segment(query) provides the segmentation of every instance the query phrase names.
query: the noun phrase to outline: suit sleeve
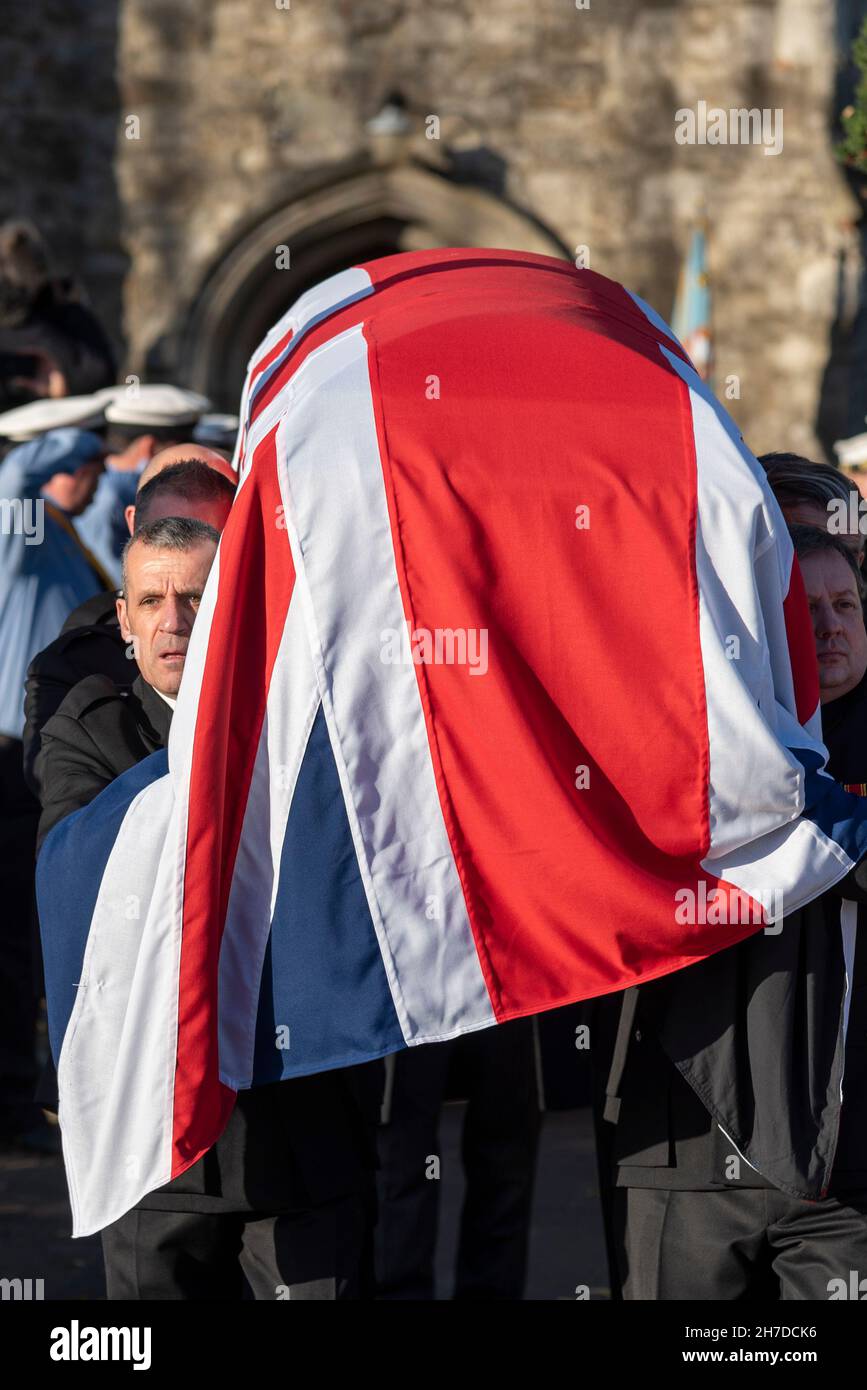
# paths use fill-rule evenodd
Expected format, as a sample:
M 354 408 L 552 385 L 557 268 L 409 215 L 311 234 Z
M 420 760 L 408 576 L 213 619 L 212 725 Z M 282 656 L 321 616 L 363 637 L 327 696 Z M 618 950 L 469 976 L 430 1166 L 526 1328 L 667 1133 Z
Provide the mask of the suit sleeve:
M 842 899 L 852 901 L 867 907 L 867 855 L 844 877 L 831 887 L 828 891 Z
M 23 734 L 24 777 L 32 792 L 42 801 L 41 738 L 43 728 L 56 713 L 80 673 L 74 672 L 72 678 L 64 680 L 47 653 L 40 653 L 33 660 L 28 669 L 25 685 L 24 709 L 25 723 Z
M 40 785 L 42 808 L 37 837 L 37 854 L 46 835 L 63 818 L 91 802 L 116 777 L 116 772 L 101 754 L 97 745 L 78 721 L 60 712 L 48 721 L 42 732 L 42 745 L 37 761 L 36 775 Z

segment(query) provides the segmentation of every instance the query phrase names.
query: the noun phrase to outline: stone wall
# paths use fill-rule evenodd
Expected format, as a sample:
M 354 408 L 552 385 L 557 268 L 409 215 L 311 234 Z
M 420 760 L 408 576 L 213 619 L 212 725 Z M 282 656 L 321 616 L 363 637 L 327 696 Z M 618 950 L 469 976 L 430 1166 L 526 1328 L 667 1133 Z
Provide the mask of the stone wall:
M 0 217 L 19 215 L 32 218 L 48 236 L 61 268 L 80 277 L 119 348 L 122 344 L 123 287 L 129 271 L 113 163 L 120 101 L 116 75 L 118 6 L 105 0 L 4 0 L 0 7 L 0 123 Z
M 1 94 L 7 133 L 0 156 L 2 212 L 25 209 L 52 235 L 59 254 L 78 266 L 114 334 L 124 340 L 127 368 L 184 374 L 185 334 L 211 276 L 252 226 L 285 208 L 287 227 L 298 199 L 366 169 L 428 166 L 456 189 L 483 188 L 567 250 L 587 245 L 592 266 L 646 296 L 667 318 L 692 218 L 703 207 L 709 219 L 717 378 L 736 376 L 741 397 L 728 402 L 752 447 L 816 450 L 820 416 L 823 437 L 861 429 L 860 359 L 840 314 L 841 284 L 854 311 L 861 260 L 858 204 L 833 157 L 831 130 L 840 36 L 858 20 L 858 3 L 834 10 L 825 0 L 706 0 L 705 4 L 594 0 L 583 10 L 568 0 L 470 0 L 432 5 L 426 0 L 273 0 L 32 0 L 8 17 L 3 70 L 14 73 Z M 776 157 L 755 146 L 678 145 L 674 112 L 702 100 L 711 106 L 783 109 L 784 147 Z M 391 135 L 369 124 L 394 92 L 404 98 L 403 129 Z M 434 213 L 395 233 L 399 244 L 420 244 L 439 235 Z M 283 275 L 287 303 L 304 281 L 268 265 L 262 273 Z M 479 227 L 468 198 L 462 238 L 473 243 Z M 426 117 L 440 118 L 440 140 L 426 139 Z M 448 221 L 451 236 L 462 229 L 460 201 Z

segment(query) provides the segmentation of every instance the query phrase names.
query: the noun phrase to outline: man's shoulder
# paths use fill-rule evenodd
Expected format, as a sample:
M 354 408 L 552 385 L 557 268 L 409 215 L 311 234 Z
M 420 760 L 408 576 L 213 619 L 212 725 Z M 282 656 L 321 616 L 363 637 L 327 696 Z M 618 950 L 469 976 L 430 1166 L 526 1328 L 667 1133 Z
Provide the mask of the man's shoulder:
M 44 725 L 42 736 L 46 744 L 58 736 L 69 742 L 72 725 L 76 725 L 104 751 L 121 758 L 124 768 L 166 744 L 170 725 L 170 710 L 140 677 L 131 686 L 119 684 L 105 673 L 95 673 L 82 678 L 68 691 L 56 712 Z
M 84 677 L 69 690 L 56 712 L 46 723 L 43 730 L 43 739 L 55 738 L 69 728 L 70 722 L 86 727 L 95 724 L 103 727 L 136 721 L 139 714 L 140 702 L 130 687 L 120 686 L 106 674 L 96 673 Z
M 104 674 L 93 674 L 79 681 L 66 695 L 55 714 L 44 724 L 40 757 L 43 789 L 50 788 L 54 776 L 67 776 L 73 764 L 77 769 L 90 769 L 111 780 L 159 748 L 163 742 L 148 719 L 139 696 L 132 687 L 120 687 Z
M 114 592 L 100 591 L 99 593 L 87 599 L 69 614 L 61 630 L 62 636 L 81 628 L 97 625 L 117 625 L 116 610 L 116 596 Z
M 131 689 L 127 687 L 120 687 L 108 674 L 96 673 L 84 677 L 72 687 L 62 702 L 58 712 L 73 718 L 79 718 L 95 708 L 103 706 L 108 702 L 117 702 L 127 707 Z
M 33 657 L 28 668 L 28 676 L 31 681 L 57 680 L 70 685 L 76 683 L 76 675 L 83 677 L 96 669 L 120 685 L 130 685 L 137 672 L 129 657 L 118 625 L 100 623 L 63 630 L 52 642 Z

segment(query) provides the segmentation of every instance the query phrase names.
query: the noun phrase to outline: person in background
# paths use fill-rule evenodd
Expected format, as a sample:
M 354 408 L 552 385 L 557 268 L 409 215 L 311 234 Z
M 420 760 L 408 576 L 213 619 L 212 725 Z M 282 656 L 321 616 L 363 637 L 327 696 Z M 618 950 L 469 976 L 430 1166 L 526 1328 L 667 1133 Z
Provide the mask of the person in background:
M 852 1271 L 867 1267 L 867 952 L 857 938 L 867 930 L 863 872 L 857 867 L 830 890 L 738 944 L 664 979 L 626 992 L 608 1094 L 616 1103 L 614 1223 L 619 1273 L 626 1299 L 790 1300 L 838 1298 Z M 791 528 L 812 617 L 828 770 L 848 791 L 867 796 L 867 636 L 862 605 L 864 586 L 852 546 L 814 524 Z
M 8 444 L 32 441 L 52 429 L 69 426 L 90 430 L 106 439 L 105 467 L 88 510 L 74 521 L 75 528 L 88 549 L 117 586 L 120 581 L 120 555 L 132 529 L 131 519 L 137 491 L 158 470 L 183 458 L 200 458 L 235 481 L 233 471 L 221 452 L 198 443 L 182 445 L 196 427 L 202 411 L 208 404 L 206 397 L 170 385 L 148 384 L 112 387 L 87 396 L 40 400 L 0 413 L 0 438 Z
M 381 1065 L 373 1063 L 241 1090 L 224 1132 L 209 1151 L 181 1175 L 149 1195 L 102 1232 L 108 1299 L 241 1300 L 246 1280 L 257 1300 L 345 1300 L 369 1296 L 372 1290 L 372 1224 L 375 1207 L 375 1126 L 381 1096 Z M 124 641 L 135 643 L 139 673 L 131 688 L 120 689 L 104 675 L 89 676 L 72 690 L 44 729 L 42 838 L 66 816 L 86 805 L 119 775 L 167 744 L 176 698 L 181 687 L 189 640 L 220 536 L 205 521 L 171 515 L 138 526 L 124 553 L 123 592 L 116 605 Z
M 193 432 L 192 438 L 197 443 L 219 451 L 230 460 L 233 456 L 241 421 L 237 415 L 218 413 L 208 413 L 201 416 Z
M 451 1074 L 457 1067 L 462 1073 L 467 1103 L 462 1136 L 462 1159 L 466 1182 L 453 1296 L 457 1300 L 521 1300 L 524 1291 L 538 1141 L 542 1122 L 536 1020 L 524 1017 L 447 1042 L 407 1049 L 386 1060 L 386 1102 L 379 1137 L 380 1201 L 376 1235 L 377 1297 L 382 1300 L 432 1300 L 435 1296 L 434 1263 L 441 1185 L 430 1171 L 430 1160 L 439 1153 L 439 1124 Z
M 35 656 L 27 670 L 23 743 L 25 779 L 36 796 L 40 794 L 38 762 L 41 730 L 71 688 L 87 675 L 103 674 L 122 686 L 130 685 L 138 673 L 119 626 L 116 609 L 116 592 L 102 592 L 72 612 L 55 640 Z M 143 469 L 135 502 L 126 508 L 127 537 L 147 522 L 169 516 L 194 517 L 211 525 L 219 534 L 225 525 L 235 495 L 234 474 L 222 457 L 203 447 L 185 444 L 161 451 Z
M 111 580 L 80 539 L 71 521 L 91 504 L 103 467 L 104 443 L 93 433 L 74 429 L 55 430 L 11 450 L 0 466 L 0 498 L 4 505 L 0 535 L 0 628 L 3 634 L 3 652 L 0 661 L 0 733 L 20 740 L 24 725 L 23 702 L 24 677 L 30 660 L 59 630 L 70 612 L 80 603 L 103 590 L 111 590 Z
M 54 399 L 39 399 L 0 413 L 0 451 L 4 457 L 17 444 L 28 443 L 55 429 L 70 427 L 87 430 L 102 437 L 105 427 L 103 402 L 98 394 L 83 396 L 65 396 Z
M 132 535 L 145 523 L 168 516 L 197 516 L 221 532 L 226 524 L 235 494 L 235 475 L 219 456 L 210 457 L 210 451 L 203 449 L 190 455 L 190 446 L 184 445 L 164 452 L 145 470 L 133 509 L 126 516 Z
M 53 269 L 48 248 L 34 224 L 18 218 L 0 224 L 0 403 L 5 409 L 38 398 L 54 398 L 91 393 L 114 382 L 116 366 L 114 352 L 101 325 L 85 301 L 80 287 Z
M 55 1143 L 32 1099 L 36 1075 L 35 1034 L 40 976 L 33 913 L 34 856 L 38 808 L 23 775 L 24 681 L 29 660 L 54 637 L 75 605 L 109 587 L 111 582 L 78 538 L 71 520 L 90 504 L 102 469 L 103 442 L 93 433 L 65 427 L 13 447 L 0 465 L 0 801 L 0 1115 L 0 1140 L 17 1145 L 51 1149 Z
M 118 585 L 120 581 L 120 556 L 131 531 L 126 522 L 126 513 L 132 507 L 146 468 L 157 455 L 187 439 L 209 403 L 205 397 L 172 385 L 156 384 L 136 385 L 132 387 L 120 387 L 98 393 L 104 414 L 108 448 L 105 471 L 100 480 L 92 506 L 76 523 L 79 534 Z
M 759 456 L 758 460 L 764 468 L 771 488 L 789 525 L 812 525 L 827 530 L 836 513 L 843 510 L 846 518 L 867 516 L 867 504 L 863 508 L 861 494 L 857 486 L 836 467 L 816 462 L 792 453 L 775 452 Z M 834 532 L 855 549 L 859 565 L 864 566 L 866 519 L 863 528 L 849 524 Z

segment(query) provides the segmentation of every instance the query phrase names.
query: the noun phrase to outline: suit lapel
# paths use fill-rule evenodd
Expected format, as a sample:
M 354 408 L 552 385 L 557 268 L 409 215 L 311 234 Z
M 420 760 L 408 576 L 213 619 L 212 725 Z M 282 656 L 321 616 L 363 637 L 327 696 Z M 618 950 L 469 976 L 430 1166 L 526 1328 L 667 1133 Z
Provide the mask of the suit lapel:
M 167 746 L 173 710 L 163 698 L 139 675 L 134 682 L 132 687 L 140 702 L 144 716 L 152 734 L 155 748 Z M 144 730 L 145 736 L 148 736 L 148 730 Z

